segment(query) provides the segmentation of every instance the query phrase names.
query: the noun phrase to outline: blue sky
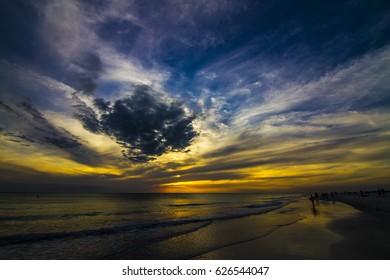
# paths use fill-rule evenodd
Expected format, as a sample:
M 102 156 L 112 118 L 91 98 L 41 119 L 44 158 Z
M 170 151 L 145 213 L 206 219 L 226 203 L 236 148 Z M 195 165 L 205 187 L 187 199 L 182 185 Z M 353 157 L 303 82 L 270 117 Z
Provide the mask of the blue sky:
M 385 1 L 104 1 L 2 1 L 0 23 L 0 118 L 2 159 L 0 163 L 1 189 L 39 190 L 43 184 L 47 190 L 136 191 L 179 192 L 294 191 L 300 188 L 323 187 L 368 187 L 389 183 L 390 79 L 390 4 Z

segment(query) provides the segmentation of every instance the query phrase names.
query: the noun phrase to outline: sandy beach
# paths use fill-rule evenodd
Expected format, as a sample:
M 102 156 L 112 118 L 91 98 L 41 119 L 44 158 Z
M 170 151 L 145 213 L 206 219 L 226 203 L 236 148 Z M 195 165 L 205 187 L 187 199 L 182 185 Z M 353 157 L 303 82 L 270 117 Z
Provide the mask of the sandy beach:
M 232 259 L 236 258 L 241 259 L 339 259 L 345 258 L 349 259 L 356 255 L 354 247 L 338 247 L 338 244 L 344 244 L 345 240 L 350 240 L 348 233 L 336 225 L 336 221 L 341 221 L 340 225 L 354 225 L 357 218 L 361 216 L 361 212 L 346 204 L 336 202 L 320 201 L 313 206 L 304 198 L 285 207 L 284 211 L 296 211 L 300 213 L 301 218 L 295 223 L 279 228 L 270 234 L 266 236 L 224 248 L 199 256 L 200 259 Z M 363 254 L 356 258 L 364 259 Z
M 374 193 L 368 196 L 350 195 L 338 195 L 336 199 L 340 202 L 348 204 L 361 211 L 356 217 L 336 220 L 329 224 L 330 229 L 342 235 L 343 239 L 332 245 L 332 249 L 335 258 L 340 259 L 390 259 L 390 196 L 380 197 Z
M 390 259 L 390 248 L 389 197 L 371 193 L 363 196 L 355 193 L 346 195 L 340 194 L 333 200 L 319 200 L 312 203 L 306 195 L 259 195 L 255 194 L 239 195 L 139 195 L 85 195 L 77 200 L 74 195 L 53 195 L 40 198 L 39 203 L 28 194 L 23 196 L 3 195 L 3 213 L 0 217 L 0 259 L 169 259 L 210 259 L 214 260 L 223 259 L 325 260 L 342 259 Z M 23 208 L 19 211 L 6 210 Z
M 205 254 L 201 258 L 231 259 L 235 257 L 242 259 L 367 259 L 390 259 L 390 197 L 380 197 L 374 194 L 367 197 L 362 197 L 358 195 L 338 195 L 335 201 L 319 201 L 310 213 L 306 210 L 307 204 L 304 199 L 286 207 L 298 207 L 304 218 L 296 223 L 287 227 L 282 228 L 263 238 L 228 247 Z
M 152 244 L 145 248 L 117 256 L 118 259 L 153 259 L 155 255 L 160 259 L 191 259 L 347 259 L 390 259 L 390 227 L 388 223 L 388 198 L 339 196 L 336 201 L 318 201 L 313 207 L 307 197 L 297 200 L 282 208 L 263 215 L 257 215 L 226 221 L 218 221 L 196 231 Z
M 341 194 L 337 195 L 336 200 L 350 205 L 357 209 L 376 217 L 386 220 L 390 220 L 390 193 L 385 196 L 380 196 L 375 193 L 368 194 L 370 195 L 362 196 L 357 194 L 353 194 L 347 195 Z
M 324 201 L 319 201 L 312 210 L 312 215 L 306 210 L 304 200 L 287 207 L 302 207 L 300 210 L 304 218 L 291 226 L 281 228 L 273 233 L 263 238 L 224 248 L 201 256 L 203 258 L 230 259 L 236 257 L 242 259 L 390 259 L 390 197 L 380 197 L 373 194 L 367 197 L 356 195 L 339 195 L 334 202 Z

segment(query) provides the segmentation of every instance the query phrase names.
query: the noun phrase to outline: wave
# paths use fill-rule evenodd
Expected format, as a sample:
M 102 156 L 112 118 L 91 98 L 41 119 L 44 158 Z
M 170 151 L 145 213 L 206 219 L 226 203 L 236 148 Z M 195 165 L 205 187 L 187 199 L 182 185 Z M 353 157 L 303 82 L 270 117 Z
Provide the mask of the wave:
M 104 259 L 126 259 L 126 254 L 133 251 L 149 245 L 155 243 L 156 243 L 173 238 L 178 236 L 187 234 L 195 232 L 210 225 L 212 222 L 210 221 L 208 222 L 203 222 L 199 223 L 196 227 L 189 229 L 185 229 L 177 231 L 173 233 L 161 236 L 153 239 L 138 243 L 138 244 L 131 247 L 130 248 L 122 249 L 118 251 L 114 254 L 107 255 L 101 258 Z
M 262 208 L 267 207 L 278 206 L 283 204 L 283 202 L 277 201 L 273 202 L 267 203 L 258 204 L 256 204 L 248 205 L 244 206 L 244 208 Z
M 56 232 L 38 233 L 22 234 L 0 237 L 0 246 L 32 242 L 48 241 L 48 240 L 68 238 L 80 238 L 88 236 L 105 235 L 111 235 L 126 232 L 133 232 L 146 229 L 179 226 L 194 223 L 211 222 L 221 220 L 235 219 L 253 215 L 263 214 L 283 207 L 287 203 L 268 203 L 261 207 L 248 207 L 232 209 L 228 212 L 218 213 L 213 216 L 188 219 L 171 220 L 163 221 L 155 221 L 135 222 L 117 226 L 94 229 L 87 229 L 78 231 L 64 232 Z M 104 213 L 98 212 L 91 212 L 91 213 L 63 215 L 61 216 L 66 216 L 95 215 L 104 215 Z M 26 216 L 29 220 L 33 216 Z M 128 212 L 121 212 L 127 214 Z M 18 216 L 23 218 L 25 216 Z
M 32 215 L 10 216 L 0 216 L 0 222 L 5 221 L 27 221 L 48 220 L 62 220 L 82 217 L 86 217 L 109 216 L 123 216 L 133 214 L 139 214 L 148 213 L 148 211 L 144 210 L 133 210 L 135 211 L 119 212 L 97 212 L 77 213 L 73 214 L 53 215 Z
M 66 232 L 39 233 L 21 234 L 10 236 L 0 237 L 0 246 L 30 242 L 46 241 L 55 239 L 70 238 L 78 238 L 88 236 L 105 235 L 109 235 L 116 234 L 122 232 L 130 232 L 143 229 L 163 227 L 177 226 L 192 223 L 203 222 L 207 220 L 201 219 L 194 219 L 190 220 L 183 220 L 160 222 L 158 221 L 154 222 L 150 222 L 136 223 L 119 226 L 109 227 L 97 229 L 90 229 L 78 231 Z

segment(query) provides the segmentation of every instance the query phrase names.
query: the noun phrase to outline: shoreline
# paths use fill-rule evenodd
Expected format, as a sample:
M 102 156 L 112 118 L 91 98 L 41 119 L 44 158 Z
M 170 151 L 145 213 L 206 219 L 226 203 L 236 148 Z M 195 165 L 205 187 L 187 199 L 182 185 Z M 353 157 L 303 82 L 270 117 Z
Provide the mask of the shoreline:
M 143 231 L 142 234 L 148 235 L 149 241 L 138 245 L 135 241 L 123 243 L 124 247 L 114 253 L 102 253 L 109 245 L 111 235 L 106 235 L 91 237 L 80 243 L 77 239 L 69 239 L 65 242 L 54 242 L 56 248 L 63 247 L 59 256 L 58 250 L 51 251 L 52 246 L 47 247 L 48 251 L 33 255 L 38 251 L 31 251 L 29 255 L 20 250 L 24 245 L 17 245 L 3 249 L 10 250 L 11 255 L 7 255 L 7 251 L 3 251 L 4 255 L 17 259 L 21 257 L 35 259 L 47 258 L 52 259 L 66 259 L 70 256 L 62 253 L 74 249 L 68 245 L 74 243 L 83 246 L 87 246 L 91 240 L 102 242 L 101 251 L 95 251 L 83 257 L 87 259 L 97 257 L 97 259 L 121 259 L 125 260 L 138 259 L 175 259 L 232 260 L 236 259 L 243 260 L 352 260 L 379 259 L 390 259 L 390 225 L 389 221 L 390 203 L 390 196 L 360 196 L 356 194 L 339 194 L 332 200 L 315 200 L 313 204 L 307 196 L 298 197 L 282 206 L 271 211 L 229 219 L 215 220 L 209 222 L 204 226 L 192 228 L 191 223 L 185 227 L 175 228 L 168 228 L 164 231 Z M 126 233 L 112 236 L 130 237 Z M 141 234 L 138 239 L 143 240 Z M 38 241 L 34 246 L 40 245 Z M 14 252 L 11 250 L 20 248 Z
M 233 244 L 196 257 L 195 259 L 273 259 L 278 260 L 282 259 L 291 260 L 345 260 L 390 259 L 390 225 L 387 221 L 389 217 L 389 205 L 390 197 L 374 197 L 345 196 L 341 195 L 333 201 L 321 200 L 314 204 L 313 208 L 309 211 L 311 204 L 307 197 L 302 199 L 298 202 L 287 207 L 292 207 L 299 211 L 304 218 L 291 225 L 281 228 L 264 237 L 237 244 Z
M 282 217 L 290 213 L 296 217 L 301 217 L 295 222 L 277 229 L 271 233 L 252 240 L 245 241 L 239 244 L 232 244 L 223 248 L 217 249 L 198 256 L 194 259 L 245 259 L 296 260 L 318 260 L 337 259 L 332 249 L 332 245 L 342 241 L 344 237 L 332 229 L 327 226 L 336 219 L 344 219 L 356 217 L 360 212 L 352 207 L 342 203 L 335 203 L 324 201 L 316 203 L 313 208 L 308 198 L 304 197 L 295 202 L 291 203 L 279 211 L 279 213 L 271 213 L 268 215 L 254 217 L 247 221 L 252 225 L 264 223 L 265 220 L 272 219 L 280 219 L 276 216 Z M 235 222 L 230 221 L 230 227 L 235 228 Z

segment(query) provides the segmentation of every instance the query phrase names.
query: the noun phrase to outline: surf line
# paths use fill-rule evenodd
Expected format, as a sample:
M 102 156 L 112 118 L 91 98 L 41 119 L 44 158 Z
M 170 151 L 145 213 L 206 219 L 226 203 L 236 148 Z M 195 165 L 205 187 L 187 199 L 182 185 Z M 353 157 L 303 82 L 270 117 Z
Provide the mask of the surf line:
M 117 253 L 101 258 L 104 259 L 109 260 L 111 259 L 115 259 L 125 254 L 139 249 L 143 247 L 148 246 L 152 244 L 160 242 L 183 235 L 184 235 L 198 231 L 201 229 L 206 227 L 213 223 L 213 221 L 207 221 L 198 223 L 205 223 L 193 229 L 192 229 L 181 231 L 161 237 L 146 241 L 140 244 L 121 251 Z

